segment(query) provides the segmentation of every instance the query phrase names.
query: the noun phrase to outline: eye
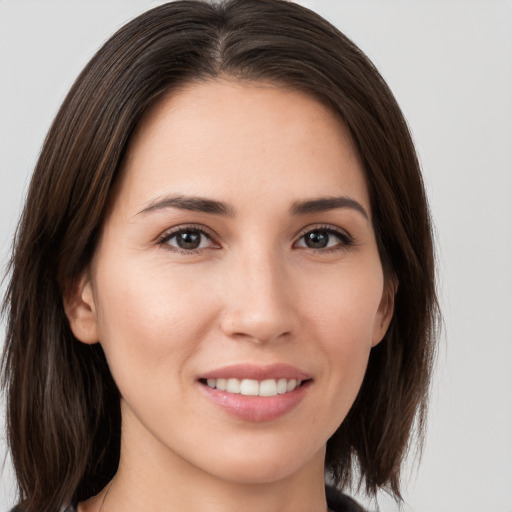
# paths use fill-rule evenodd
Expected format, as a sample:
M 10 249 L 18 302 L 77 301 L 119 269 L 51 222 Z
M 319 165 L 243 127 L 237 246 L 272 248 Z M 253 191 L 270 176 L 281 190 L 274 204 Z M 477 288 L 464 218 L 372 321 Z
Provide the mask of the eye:
M 353 239 L 346 233 L 340 230 L 330 227 L 322 227 L 314 229 L 308 231 L 302 235 L 296 245 L 296 246 L 315 250 L 332 250 L 341 249 L 353 245 Z
M 183 253 L 195 251 L 216 246 L 211 238 L 204 230 L 193 227 L 185 227 L 166 233 L 161 239 L 159 243 L 162 245 L 166 245 L 173 249 Z

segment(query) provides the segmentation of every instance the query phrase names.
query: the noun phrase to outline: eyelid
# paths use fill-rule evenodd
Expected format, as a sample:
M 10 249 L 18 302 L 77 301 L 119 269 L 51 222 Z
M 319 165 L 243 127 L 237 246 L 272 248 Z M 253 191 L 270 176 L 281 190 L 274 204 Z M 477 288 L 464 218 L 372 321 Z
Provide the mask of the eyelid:
M 333 250 L 345 249 L 354 245 L 355 245 L 355 239 L 348 231 L 337 226 L 329 224 L 318 224 L 316 225 L 311 225 L 307 226 L 301 230 L 294 244 L 295 245 L 307 234 L 313 231 L 325 231 L 339 238 L 341 242 L 340 246 L 329 247 L 318 249 L 314 249 L 306 247 L 301 247 L 301 248 L 313 250 L 317 252 L 327 252 Z
M 184 231 L 197 231 L 208 238 L 216 248 L 220 248 L 217 235 L 212 230 L 201 224 L 184 224 L 175 226 L 164 231 L 157 239 L 156 243 L 161 246 L 165 246 L 170 250 L 180 253 L 187 254 L 193 254 L 212 247 L 184 250 L 166 243 L 173 237 Z M 295 246 L 305 235 L 313 231 L 325 231 L 332 235 L 336 236 L 340 241 L 340 245 L 318 249 L 314 249 L 306 247 L 301 248 L 313 250 L 317 252 L 325 252 L 344 249 L 351 246 L 355 245 L 354 237 L 346 230 L 334 225 L 328 224 L 314 224 L 305 227 L 299 232 L 293 245 Z
M 197 224 L 181 224 L 165 230 L 157 239 L 157 244 L 161 246 L 165 246 L 171 250 L 185 254 L 193 254 L 206 248 L 197 249 L 183 250 L 177 247 L 172 246 L 167 243 L 171 238 L 185 231 L 196 231 L 207 237 L 212 243 L 212 244 L 217 246 L 216 248 L 220 247 L 220 245 L 217 241 L 217 236 L 208 228 L 203 225 Z

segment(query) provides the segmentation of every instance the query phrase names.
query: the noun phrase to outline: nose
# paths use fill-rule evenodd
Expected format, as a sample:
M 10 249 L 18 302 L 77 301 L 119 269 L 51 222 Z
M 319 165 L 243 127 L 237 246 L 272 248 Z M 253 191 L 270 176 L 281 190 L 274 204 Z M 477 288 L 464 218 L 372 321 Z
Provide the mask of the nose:
M 224 281 L 225 293 L 225 301 L 221 318 L 221 329 L 229 337 L 260 344 L 283 340 L 291 337 L 298 328 L 298 317 L 294 303 L 294 296 L 291 286 L 290 277 L 285 264 L 269 251 L 269 253 L 245 254 L 231 260 Z

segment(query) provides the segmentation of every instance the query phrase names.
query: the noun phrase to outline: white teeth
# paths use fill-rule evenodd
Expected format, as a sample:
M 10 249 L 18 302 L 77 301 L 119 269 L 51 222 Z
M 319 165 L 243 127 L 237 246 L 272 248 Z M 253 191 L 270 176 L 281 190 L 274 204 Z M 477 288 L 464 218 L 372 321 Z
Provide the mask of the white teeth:
M 259 385 L 257 380 L 245 379 L 241 381 L 240 388 L 240 392 L 242 395 L 253 396 L 257 396 L 259 393 Z
M 241 380 L 233 378 L 228 379 L 207 379 L 207 385 L 211 388 L 215 388 L 222 391 L 226 391 L 230 393 L 246 395 L 247 396 L 274 396 L 292 391 L 301 385 L 301 380 L 283 378 L 279 379 L 268 379 L 261 381 L 250 379 L 245 379 Z
M 277 393 L 279 394 L 283 394 L 287 392 L 287 379 L 282 378 L 284 379 L 279 379 L 277 382 Z
M 240 380 L 233 378 L 229 378 L 231 379 L 227 379 L 227 383 L 226 390 L 227 391 L 231 393 L 239 394 L 241 390 L 241 384 Z
M 276 380 L 272 379 L 268 379 L 268 380 L 261 381 L 259 388 L 259 395 L 262 396 L 273 396 L 277 395 L 277 385 Z
M 295 389 L 297 385 L 297 381 L 294 379 L 290 379 L 292 380 L 288 380 L 287 385 L 287 392 L 289 392 Z

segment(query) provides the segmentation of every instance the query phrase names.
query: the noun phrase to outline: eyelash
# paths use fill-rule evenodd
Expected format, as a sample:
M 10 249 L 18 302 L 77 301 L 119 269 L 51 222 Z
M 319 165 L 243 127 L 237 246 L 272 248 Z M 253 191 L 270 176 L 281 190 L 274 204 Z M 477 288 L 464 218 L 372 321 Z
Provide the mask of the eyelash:
M 316 253 L 322 252 L 323 253 L 329 253 L 347 249 L 355 245 L 355 239 L 345 231 L 330 225 L 319 225 L 312 227 L 307 227 L 302 233 L 299 238 L 301 241 L 308 233 L 317 232 L 324 232 L 329 235 L 333 235 L 340 240 L 341 244 L 331 247 L 316 249 L 305 247 L 300 248 L 313 250 Z
M 317 232 L 324 232 L 339 239 L 341 243 L 331 247 L 321 248 L 317 249 L 306 247 L 299 247 L 302 249 L 307 249 L 311 250 L 315 253 L 329 253 L 341 250 L 345 250 L 355 245 L 353 237 L 346 232 L 333 226 L 319 225 L 320 226 L 309 227 L 305 229 L 294 244 L 303 239 L 308 233 Z M 170 245 L 169 241 L 173 238 L 183 233 L 192 232 L 197 232 L 211 240 L 215 244 L 220 247 L 212 233 L 206 230 L 201 226 L 191 225 L 187 225 L 165 232 L 158 240 L 158 245 L 162 246 L 174 252 L 186 255 L 191 255 L 199 253 L 206 248 L 184 249 Z
M 204 227 L 193 225 L 186 225 L 166 232 L 158 239 L 158 244 L 172 251 L 177 252 L 181 254 L 188 255 L 192 255 L 201 252 L 205 248 L 190 249 L 186 250 L 175 246 L 172 246 L 168 243 L 171 239 L 183 233 L 192 232 L 196 232 L 206 237 L 216 244 L 215 239 L 212 233 L 204 229 Z

